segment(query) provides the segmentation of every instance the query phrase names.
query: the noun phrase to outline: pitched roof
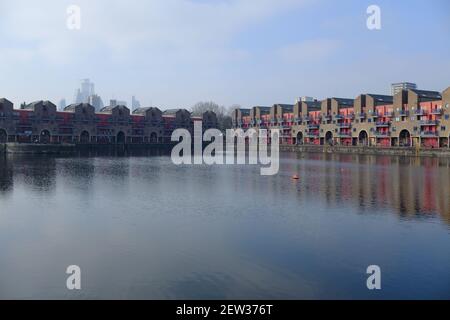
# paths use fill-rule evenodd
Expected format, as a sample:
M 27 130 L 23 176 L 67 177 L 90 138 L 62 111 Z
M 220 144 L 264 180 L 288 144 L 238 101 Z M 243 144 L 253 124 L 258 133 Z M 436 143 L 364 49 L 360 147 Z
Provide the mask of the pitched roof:
M 371 97 L 375 100 L 376 104 L 392 104 L 393 102 L 393 96 L 389 95 L 370 94 L 369 94 L 366 94 Z
M 277 106 L 281 107 L 282 111 L 285 112 L 292 112 L 294 107 L 294 105 L 288 104 L 275 104 L 275 106 Z
M 343 98 L 339 98 L 333 97 L 332 99 L 336 100 L 337 101 L 339 105 L 349 106 L 353 106 L 354 100 L 355 99 Z
M 51 102 L 47 100 L 45 101 L 41 100 L 39 101 L 35 101 L 31 103 L 24 106 L 21 106 L 21 109 L 28 110 L 34 110 L 36 106 L 52 106 L 56 108 L 56 105 L 55 105 Z
M 261 114 L 266 114 L 270 113 L 271 109 L 271 107 L 263 106 L 255 106 L 252 108 L 257 108 L 259 109 Z
M 241 109 L 243 108 L 239 109 L 242 115 L 242 116 L 246 116 L 250 115 L 250 109 Z
M 101 111 L 98 112 L 103 113 L 112 113 L 112 110 L 116 108 L 125 109 L 123 108 L 128 109 L 126 106 L 122 105 L 118 105 L 114 106 L 107 106 L 99 110 Z
M 76 107 L 80 106 L 85 107 L 90 107 L 94 109 L 96 109 L 93 106 L 87 103 L 74 103 L 76 104 L 71 104 L 65 107 L 64 110 L 65 111 L 75 111 Z
M 438 100 L 442 99 L 442 97 L 440 93 L 436 91 L 419 90 L 415 89 L 409 89 L 414 92 L 421 98 L 430 99 L 434 99 Z
M 321 109 L 321 102 L 319 101 L 305 101 L 301 102 L 306 104 L 308 109 L 312 110 L 317 109 L 317 110 Z

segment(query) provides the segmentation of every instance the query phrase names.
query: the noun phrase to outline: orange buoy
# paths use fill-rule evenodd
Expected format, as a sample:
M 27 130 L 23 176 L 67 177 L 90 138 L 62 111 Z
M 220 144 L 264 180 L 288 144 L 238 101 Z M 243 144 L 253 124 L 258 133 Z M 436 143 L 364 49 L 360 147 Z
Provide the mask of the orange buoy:
M 299 180 L 299 176 L 297 175 L 293 175 L 291 178 L 294 180 Z

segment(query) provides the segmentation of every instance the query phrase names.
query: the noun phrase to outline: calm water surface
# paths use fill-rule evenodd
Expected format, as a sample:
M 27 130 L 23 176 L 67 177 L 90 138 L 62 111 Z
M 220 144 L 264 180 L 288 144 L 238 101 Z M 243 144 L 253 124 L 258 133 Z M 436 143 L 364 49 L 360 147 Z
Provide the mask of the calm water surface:
M 142 299 L 257 298 L 450 298 L 450 160 L 319 154 L 298 155 L 282 154 L 279 175 L 260 176 L 258 166 L 174 166 L 168 156 L 98 156 L 61 158 L 53 157 L 0 157 L 0 298 L 45 298 L 81 299 L 94 298 Z M 366 267 L 373 264 L 380 265 L 382 272 L 382 291 L 373 292 L 366 289 Z M 66 290 L 66 267 L 73 264 L 80 265 L 82 272 L 82 291 Z M 294 174 L 301 176 L 297 182 L 289 178 Z

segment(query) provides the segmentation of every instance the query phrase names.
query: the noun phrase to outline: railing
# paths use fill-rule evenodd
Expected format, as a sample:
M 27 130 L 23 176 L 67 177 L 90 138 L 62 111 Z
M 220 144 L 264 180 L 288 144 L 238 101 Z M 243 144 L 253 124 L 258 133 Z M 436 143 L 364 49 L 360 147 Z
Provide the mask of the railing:
M 352 137 L 351 133 L 341 133 L 343 132 L 339 133 L 338 132 L 337 137 L 344 138 L 348 138 Z
M 343 119 L 344 118 L 343 115 L 338 114 L 333 117 L 336 119 Z
M 312 138 L 317 138 L 319 137 L 319 133 L 307 133 L 306 132 L 305 137 Z
M 436 137 L 438 136 L 438 132 L 434 131 L 423 131 L 419 134 L 423 137 Z
M 387 127 L 391 124 L 388 122 L 377 122 L 376 125 L 376 127 Z
M 374 135 L 379 138 L 386 137 L 390 137 L 391 133 L 389 132 L 375 132 Z
M 311 129 L 318 128 L 320 127 L 320 124 L 316 124 L 312 123 L 310 125 L 309 123 L 307 127 Z
M 424 110 L 420 109 L 416 109 L 414 112 L 414 115 L 425 115 L 428 113 Z
M 358 113 L 358 117 L 361 118 L 365 118 L 366 117 L 366 113 Z
M 393 117 L 394 115 L 394 113 L 392 112 L 385 112 L 384 115 L 384 117 Z
M 408 112 L 405 110 L 400 110 L 396 112 L 399 114 L 397 115 L 402 116 L 408 116 Z
M 430 114 L 437 115 L 441 115 L 443 112 L 442 108 L 438 108 L 436 109 L 432 109 L 430 112 Z
M 350 128 L 352 124 L 350 123 L 337 123 L 336 125 L 341 128 Z
M 438 121 L 436 120 L 421 120 L 420 123 L 421 126 L 434 126 L 438 125 Z

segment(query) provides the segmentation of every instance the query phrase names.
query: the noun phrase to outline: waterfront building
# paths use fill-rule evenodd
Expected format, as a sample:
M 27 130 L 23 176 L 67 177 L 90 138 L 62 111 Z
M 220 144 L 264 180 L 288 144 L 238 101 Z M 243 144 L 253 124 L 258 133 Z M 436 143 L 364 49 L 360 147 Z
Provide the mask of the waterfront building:
M 450 146 L 450 87 L 441 93 L 436 91 L 412 89 L 398 91 L 395 95 L 362 94 L 354 99 L 332 97 L 320 101 L 306 99 L 302 101 L 298 99 L 294 105 L 276 104 L 271 107 L 256 106 L 251 109 L 236 109 L 232 115 L 233 127 L 238 128 L 258 128 L 280 129 L 280 143 L 287 144 L 335 145 L 352 146 L 383 147 L 446 148 Z
M 233 110 L 231 115 L 232 119 L 232 124 L 233 128 L 239 128 L 246 129 L 249 127 L 250 123 L 250 109 L 237 108 Z
M 102 108 L 98 113 L 90 103 L 76 103 L 65 107 L 63 111 L 58 111 L 55 105 L 49 101 L 38 101 L 28 104 L 21 105 L 21 109 L 14 109 L 13 103 L 6 99 L 0 99 L 0 143 L 10 142 L 27 143 L 48 143 L 107 144 L 126 143 L 133 144 L 170 142 L 171 135 L 174 129 L 184 128 L 192 132 L 193 122 L 201 120 L 205 129 L 217 127 L 217 118 L 214 112 L 210 111 L 193 115 L 185 109 L 171 109 L 164 112 L 157 108 L 138 108 L 131 113 L 127 107 L 122 105 L 109 106 Z
M 286 104 L 275 104 L 272 108 L 276 118 L 275 117 L 274 127 L 280 129 L 280 144 L 292 144 L 292 127 L 294 123 L 294 105 Z

